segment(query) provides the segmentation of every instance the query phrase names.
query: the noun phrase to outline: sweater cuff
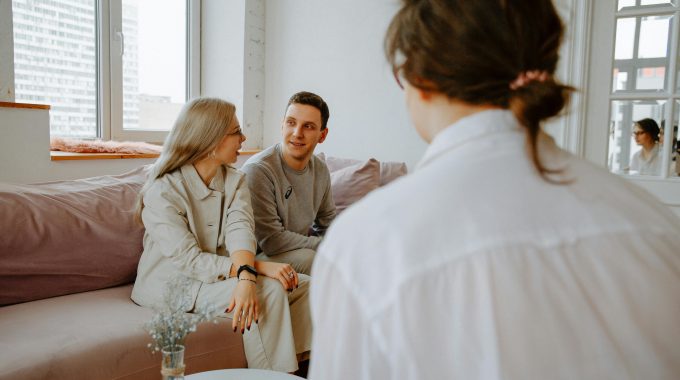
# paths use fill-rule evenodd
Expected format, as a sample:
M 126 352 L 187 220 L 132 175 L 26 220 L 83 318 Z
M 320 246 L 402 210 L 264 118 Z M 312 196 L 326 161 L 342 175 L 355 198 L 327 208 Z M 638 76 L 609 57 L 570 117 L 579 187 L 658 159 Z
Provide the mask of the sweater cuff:
M 316 251 L 318 247 L 322 240 L 322 237 L 318 236 L 309 236 L 308 238 L 308 242 L 307 247 Z

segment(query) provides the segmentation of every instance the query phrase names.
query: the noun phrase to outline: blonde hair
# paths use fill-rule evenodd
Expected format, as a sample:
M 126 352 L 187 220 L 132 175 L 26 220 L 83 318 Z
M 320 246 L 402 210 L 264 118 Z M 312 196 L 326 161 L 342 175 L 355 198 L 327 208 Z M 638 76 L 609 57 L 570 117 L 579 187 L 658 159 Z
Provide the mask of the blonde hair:
M 167 136 L 161 154 L 150 170 L 149 176 L 138 197 L 135 213 L 136 220 L 141 223 L 141 214 L 144 207 L 143 196 L 155 180 L 187 164 L 191 164 L 207 156 L 213 152 L 224 136 L 228 134 L 234 124 L 235 112 L 235 107 L 232 103 L 216 98 L 196 98 L 187 103 L 183 108 L 174 124 L 172 129 Z

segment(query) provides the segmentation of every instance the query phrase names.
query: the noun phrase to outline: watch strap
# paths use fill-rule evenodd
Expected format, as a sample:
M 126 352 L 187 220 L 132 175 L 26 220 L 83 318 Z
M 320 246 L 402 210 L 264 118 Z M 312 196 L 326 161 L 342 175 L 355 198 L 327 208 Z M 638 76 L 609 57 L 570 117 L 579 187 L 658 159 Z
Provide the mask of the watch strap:
M 244 271 L 248 272 L 252 274 L 256 277 L 258 276 L 258 272 L 257 271 L 253 266 L 249 265 L 245 264 L 247 265 L 242 265 L 238 268 L 237 273 L 237 278 L 239 278 L 242 271 Z

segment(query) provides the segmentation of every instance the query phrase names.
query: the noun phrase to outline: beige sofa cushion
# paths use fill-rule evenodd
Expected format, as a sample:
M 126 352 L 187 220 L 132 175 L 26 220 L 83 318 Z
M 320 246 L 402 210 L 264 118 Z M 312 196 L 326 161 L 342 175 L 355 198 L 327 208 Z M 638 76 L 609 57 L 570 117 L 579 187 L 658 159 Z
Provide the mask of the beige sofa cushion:
M 147 345 L 152 340 L 142 326 L 152 317 L 152 311 L 136 305 L 130 300 L 131 285 L 53 298 L 0 308 L 0 379 L 92 379 L 160 379 L 161 353 L 152 354 Z M 205 323 L 188 336 L 185 356 L 186 374 L 216 369 L 246 367 L 241 334 L 234 334 L 230 329 L 231 319 L 221 318 L 218 324 Z
M 134 281 L 138 262 L 142 251 L 143 227 L 133 220 L 133 211 L 138 193 L 146 178 L 145 166 L 117 176 L 105 176 L 76 180 L 27 185 L 0 184 L 0 245 L 0 306 L 120 285 Z

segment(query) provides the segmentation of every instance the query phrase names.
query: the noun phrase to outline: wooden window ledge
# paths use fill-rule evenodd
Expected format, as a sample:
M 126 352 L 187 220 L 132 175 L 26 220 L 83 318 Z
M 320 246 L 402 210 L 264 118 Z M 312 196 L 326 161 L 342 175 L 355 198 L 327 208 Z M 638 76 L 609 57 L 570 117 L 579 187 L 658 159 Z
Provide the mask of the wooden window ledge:
M 156 158 L 160 155 L 155 153 L 137 154 L 106 153 L 77 153 L 58 151 L 50 151 L 51 160 L 54 161 L 79 160 L 92 160 L 115 159 L 143 159 Z
M 154 159 L 160 155 L 155 153 L 137 154 L 105 153 L 77 153 L 58 151 L 50 151 L 51 159 L 53 161 L 82 160 L 92 160 L 115 159 Z M 243 156 L 253 155 L 261 151 L 256 149 L 254 150 L 243 150 L 239 152 Z

